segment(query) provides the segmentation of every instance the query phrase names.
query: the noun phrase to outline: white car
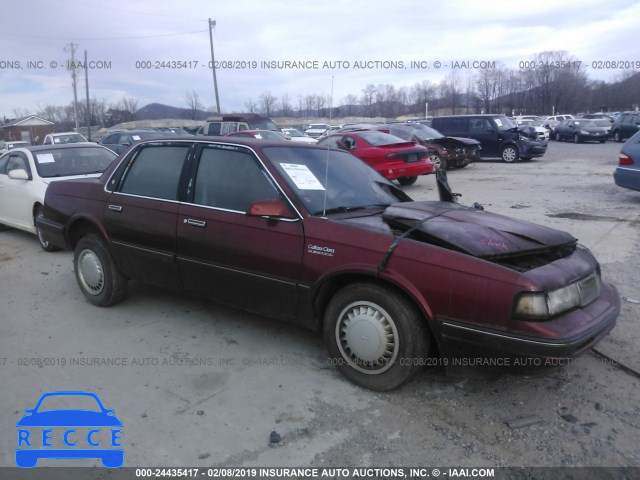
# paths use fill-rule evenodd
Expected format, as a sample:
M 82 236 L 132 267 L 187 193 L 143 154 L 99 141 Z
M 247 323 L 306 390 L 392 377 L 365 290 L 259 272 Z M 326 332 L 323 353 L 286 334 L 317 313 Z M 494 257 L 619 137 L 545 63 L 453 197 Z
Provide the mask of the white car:
M 548 116 L 542 120 L 542 125 L 552 131 L 553 131 L 555 127 L 565 120 L 574 119 L 573 115 L 567 114 L 563 115 Z
M 305 135 L 298 130 L 293 128 L 282 128 L 282 132 L 289 136 L 291 141 L 297 142 L 308 143 L 312 144 L 317 143 L 317 140 Z
M 0 230 L 11 227 L 36 234 L 44 251 L 52 251 L 56 248 L 43 238 L 36 227 L 35 220 L 42 212 L 45 194 L 48 184 L 53 181 L 91 176 L 98 177 L 111 163 L 118 156 L 107 148 L 90 143 L 75 143 L 77 144 L 41 146 L 28 148 L 15 148 L 0 156 Z
M 312 124 L 305 130 L 304 134 L 309 136 L 313 138 L 317 138 L 326 135 L 329 131 L 331 127 L 327 124 Z
M 52 145 L 73 143 L 86 142 L 88 140 L 82 135 L 78 133 L 74 132 L 64 132 L 51 134 L 46 135 L 42 145 Z

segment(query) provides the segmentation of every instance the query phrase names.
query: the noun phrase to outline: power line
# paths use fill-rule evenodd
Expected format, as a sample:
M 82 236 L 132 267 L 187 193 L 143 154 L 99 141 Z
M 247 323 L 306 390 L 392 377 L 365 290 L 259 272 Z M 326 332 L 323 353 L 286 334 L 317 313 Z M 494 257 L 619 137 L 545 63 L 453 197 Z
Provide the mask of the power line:
M 148 38 L 153 38 L 188 35 L 205 32 L 209 29 L 204 29 L 202 30 L 186 32 L 163 34 L 140 36 L 112 37 L 85 37 L 75 38 L 75 40 L 82 40 L 86 41 L 99 40 L 124 40 Z M 29 35 L 11 34 L 11 37 L 50 40 L 65 40 L 69 37 L 53 37 Z

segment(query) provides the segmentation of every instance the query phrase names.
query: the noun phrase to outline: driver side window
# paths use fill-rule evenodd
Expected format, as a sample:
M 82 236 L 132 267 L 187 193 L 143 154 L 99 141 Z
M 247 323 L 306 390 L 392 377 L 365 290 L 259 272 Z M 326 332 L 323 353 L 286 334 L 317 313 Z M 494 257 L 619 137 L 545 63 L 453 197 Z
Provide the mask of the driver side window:
M 252 155 L 243 151 L 237 151 L 215 148 L 207 148 L 202 151 L 196 176 L 194 192 L 194 203 L 239 212 L 246 212 L 252 202 L 259 200 L 276 199 L 280 198 L 280 194 Z

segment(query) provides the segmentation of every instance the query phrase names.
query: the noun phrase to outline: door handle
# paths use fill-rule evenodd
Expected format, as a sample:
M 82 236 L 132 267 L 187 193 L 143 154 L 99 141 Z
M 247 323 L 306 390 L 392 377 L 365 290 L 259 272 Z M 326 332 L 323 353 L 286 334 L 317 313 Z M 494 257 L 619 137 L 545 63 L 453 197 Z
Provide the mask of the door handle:
M 123 209 L 123 207 L 119 205 L 110 205 L 112 204 L 108 205 L 108 209 L 117 212 L 121 212 Z
M 206 222 L 202 220 L 189 219 L 185 219 L 184 222 L 190 225 L 198 227 L 203 228 L 206 226 Z

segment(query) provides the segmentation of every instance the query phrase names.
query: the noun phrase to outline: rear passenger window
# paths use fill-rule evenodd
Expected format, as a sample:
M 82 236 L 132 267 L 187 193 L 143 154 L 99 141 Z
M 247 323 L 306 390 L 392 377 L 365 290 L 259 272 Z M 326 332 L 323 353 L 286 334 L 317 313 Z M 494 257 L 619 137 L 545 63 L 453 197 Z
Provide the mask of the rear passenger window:
M 150 146 L 142 149 L 135 159 L 125 176 L 120 192 L 128 194 L 170 200 L 178 200 L 178 186 L 183 165 L 190 146 Z
M 280 198 L 279 193 L 258 164 L 255 157 L 243 151 L 237 151 L 213 148 L 207 148 L 202 152 L 197 172 L 194 191 L 194 203 L 224 209 L 242 212 L 246 212 L 252 202 L 258 200 L 275 199 Z

